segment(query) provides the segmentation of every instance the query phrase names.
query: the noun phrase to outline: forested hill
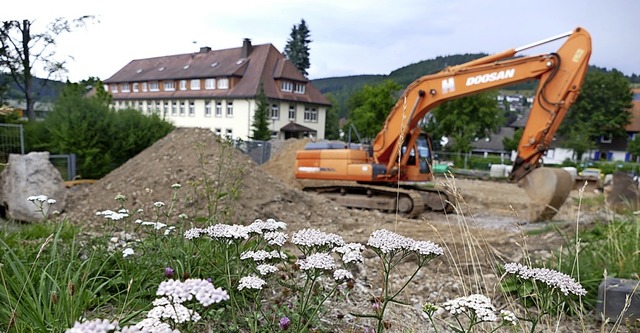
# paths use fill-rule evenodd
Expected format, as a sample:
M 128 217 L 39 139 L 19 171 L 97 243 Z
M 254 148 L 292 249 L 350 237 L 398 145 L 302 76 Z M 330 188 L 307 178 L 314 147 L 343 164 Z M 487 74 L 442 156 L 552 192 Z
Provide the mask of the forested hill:
M 335 99 L 336 105 L 333 106 L 337 109 L 339 117 L 345 117 L 348 109 L 347 102 L 351 95 L 366 85 L 375 85 L 387 80 L 391 80 L 405 87 L 415 80 L 422 76 L 438 72 L 449 66 L 461 64 L 488 55 L 484 53 L 475 53 L 471 54 L 463 54 L 444 56 L 439 56 L 434 59 L 426 60 L 406 66 L 393 71 L 387 75 L 361 75 L 325 78 L 312 80 L 312 84 L 324 94 L 331 94 Z M 502 90 L 534 90 L 538 82 L 531 81 L 507 87 Z M 628 78 L 631 83 L 640 83 L 640 76 L 634 74 Z M 605 71 L 609 71 L 608 69 L 590 65 L 589 70 Z

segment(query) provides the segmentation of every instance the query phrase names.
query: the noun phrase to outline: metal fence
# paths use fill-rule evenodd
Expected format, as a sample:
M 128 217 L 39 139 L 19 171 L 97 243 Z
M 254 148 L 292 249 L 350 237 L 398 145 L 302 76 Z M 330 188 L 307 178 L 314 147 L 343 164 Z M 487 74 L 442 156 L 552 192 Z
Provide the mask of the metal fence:
M 53 165 L 58 169 L 61 175 L 65 181 L 72 180 L 76 177 L 77 173 L 76 168 L 76 154 L 54 154 L 50 156 L 50 160 Z
M 6 163 L 8 160 L 9 154 L 25 154 L 24 134 L 24 130 L 23 125 L 19 124 L 10 124 L 0 123 L 0 163 Z
M 250 156 L 253 161 L 259 165 L 266 162 L 270 159 L 271 155 L 271 143 L 267 141 L 236 141 L 234 144 L 236 148 L 240 150 L 244 153 Z

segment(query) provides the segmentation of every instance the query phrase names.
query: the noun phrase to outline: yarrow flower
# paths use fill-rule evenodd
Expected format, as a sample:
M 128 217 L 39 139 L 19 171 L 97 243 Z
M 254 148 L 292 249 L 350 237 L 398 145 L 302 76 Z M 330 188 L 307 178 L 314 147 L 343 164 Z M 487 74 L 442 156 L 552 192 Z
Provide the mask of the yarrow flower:
M 316 229 L 303 229 L 294 233 L 292 238 L 292 242 L 299 247 L 309 250 L 312 248 L 326 248 L 324 247 L 332 248 L 338 246 L 343 246 L 345 243 L 342 237 L 336 234 L 330 233 L 326 233 Z
M 419 255 L 432 256 L 437 256 L 445 254 L 441 247 L 430 241 L 416 241 L 412 246 L 411 250 L 417 252 L 415 253 Z
M 89 332 L 94 333 L 107 333 L 120 328 L 119 327 L 117 321 L 112 322 L 106 319 L 95 319 L 88 321 L 80 322 L 76 321 L 73 327 L 66 330 L 65 333 L 85 333 Z
M 299 259 L 297 262 L 301 269 L 306 271 L 307 270 L 317 269 L 324 270 L 333 270 L 336 266 L 334 258 L 328 253 L 315 253 L 303 259 Z
M 242 253 L 240 257 L 241 260 L 251 259 L 255 261 L 255 262 L 259 262 L 272 259 L 287 259 L 287 255 L 283 252 L 274 250 L 269 252 L 262 250 L 256 251 L 247 251 Z
M 336 281 L 343 281 L 351 279 L 353 279 L 353 275 L 348 271 L 344 269 L 339 269 L 334 271 L 333 276 Z
M 567 297 L 570 293 L 578 296 L 584 296 L 587 292 L 580 283 L 576 282 L 573 278 L 566 274 L 545 268 L 532 268 L 516 263 L 509 263 L 504 265 L 504 268 L 507 273 L 513 274 L 520 278 L 525 279 L 537 280 L 545 284 L 551 288 L 558 288 Z
M 172 184 L 171 187 L 172 189 L 176 190 L 181 188 L 181 184 L 175 183 L 176 184 Z
M 503 323 L 507 324 L 508 325 L 513 326 L 517 324 L 517 318 L 513 312 L 506 310 L 501 310 L 500 313 L 500 317 Z
M 116 195 L 114 199 L 117 201 L 122 202 L 126 201 L 126 196 L 125 196 L 121 194 L 117 194 L 119 195 Z
M 266 283 L 266 281 L 258 277 L 254 276 L 245 276 L 247 277 L 242 277 L 239 282 L 238 289 L 238 290 L 249 289 L 255 289 L 260 290 Z
M 116 212 L 109 210 L 104 210 L 106 211 L 97 212 L 96 215 L 101 215 L 108 219 L 110 219 L 114 221 L 117 221 L 125 218 L 129 216 L 128 212 Z
M 156 202 L 154 202 L 153 206 L 156 208 L 161 208 L 165 206 L 164 202 L 158 201 Z
M 475 314 L 479 321 L 497 321 L 497 317 L 495 313 L 495 309 L 488 297 L 480 294 L 474 294 L 469 296 L 456 298 L 448 301 L 443 304 L 444 309 L 454 316 L 464 313 L 468 313 L 471 311 Z
M 170 301 L 175 304 L 180 304 L 195 298 L 203 306 L 208 306 L 212 304 L 221 302 L 229 299 L 229 294 L 224 290 L 220 288 L 215 288 L 209 281 L 200 279 L 188 279 L 184 281 L 172 280 L 164 281 L 160 284 L 156 293 L 157 296 L 164 296 Z
M 47 201 L 48 199 L 48 197 L 44 195 L 38 195 L 36 196 L 31 196 L 27 198 L 28 201 L 33 202 L 37 201 L 43 203 Z
M 277 270 L 279 269 L 275 266 L 266 264 L 261 264 L 256 267 L 256 268 L 262 276 L 279 271 Z
M 369 239 L 367 245 L 373 248 L 377 249 L 383 253 L 387 254 L 393 252 L 404 250 L 408 251 L 412 251 L 414 246 L 416 242 L 412 239 L 395 233 L 385 229 L 381 229 L 375 231 L 371 234 Z
M 365 248 L 365 246 L 359 243 L 346 243 L 348 244 L 334 248 L 333 251 L 342 255 L 342 259 L 343 263 L 347 264 L 353 262 L 363 262 L 362 252 Z
M 287 234 L 286 234 L 282 232 L 272 231 L 273 232 L 268 232 L 264 233 L 263 238 L 268 241 L 268 245 L 282 246 L 285 244 L 288 238 Z
M 255 232 L 261 234 L 261 232 L 282 230 L 286 229 L 286 223 L 277 221 L 271 218 L 264 221 L 260 219 L 256 219 L 249 227 Z
M 131 248 L 126 248 L 122 251 L 123 257 L 124 258 L 125 258 L 129 256 L 134 255 L 134 250 Z

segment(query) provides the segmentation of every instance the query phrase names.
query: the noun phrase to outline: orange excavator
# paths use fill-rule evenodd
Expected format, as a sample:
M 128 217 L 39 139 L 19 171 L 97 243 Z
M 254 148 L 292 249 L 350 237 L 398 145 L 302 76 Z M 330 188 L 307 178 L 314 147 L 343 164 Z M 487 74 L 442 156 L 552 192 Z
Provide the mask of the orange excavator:
M 462 64 L 448 67 L 437 73 L 423 76 L 408 86 L 387 117 L 382 129 L 368 147 L 328 143 L 311 143 L 296 153 L 295 178 L 329 181 L 343 181 L 333 185 L 313 186 L 304 189 L 327 196 L 343 206 L 397 212 L 414 217 L 426 210 L 450 210 L 451 196 L 433 183 L 432 146 L 429 136 L 421 132 L 421 123 L 429 112 L 445 101 L 529 80 L 539 80 L 533 104 L 521 138 L 509 180 L 524 188 L 531 200 L 529 221 L 540 221 L 552 218 L 565 201 L 574 185 L 570 174 L 562 169 L 542 167 L 542 159 L 567 112 L 578 96 L 586 73 L 591 52 L 591 37 L 585 29 L 579 27 L 571 31 L 517 48 L 511 49 Z M 556 52 L 541 55 L 516 57 L 516 53 L 560 39 L 567 39 Z

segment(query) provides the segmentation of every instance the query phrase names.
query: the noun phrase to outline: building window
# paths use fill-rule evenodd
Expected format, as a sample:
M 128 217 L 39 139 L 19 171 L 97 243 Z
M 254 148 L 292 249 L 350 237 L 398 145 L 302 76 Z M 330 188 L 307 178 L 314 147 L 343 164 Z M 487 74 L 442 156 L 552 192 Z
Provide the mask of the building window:
M 144 103 L 144 101 L 136 101 L 136 106 L 138 111 L 143 112 L 144 108 L 143 109 Z
M 601 143 L 612 143 L 612 135 L 610 134 L 604 134 L 606 135 L 601 135 L 600 140 Z
M 147 111 L 148 113 L 152 113 L 153 109 L 153 102 L 149 100 L 146 103 Z
M 172 103 L 172 107 L 171 114 L 172 116 L 176 116 L 177 114 L 177 101 L 173 101 Z
M 159 91 L 159 85 L 158 81 L 153 81 L 149 83 L 149 91 L 155 92 Z
M 293 86 L 292 82 L 286 81 L 282 81 L 282 83 L 281 90 L 285 92 L 291 92 L 293 88 Z
M 296 83 L 294 93 L 300 94 L 304 94 L 305 92 L 305 85 L 300 83 Z
M 288 119 L 290 120 L 294 120 L 295 122 L 296 116 L 296 110 L 294 105 L 290 105 L 289 108 L 288 115 Z
M 233 103 L 232 101 L 228 101 L 227 103 L 227 107 L 226 116 L 228 117 L 232 117 L 233 115 Z
M 307 107 L 305 108 L 304 117 L 304 121 L 307 122 L 316 122 L 318 121 L 317 116 L 318 116 L 317 111 L 315 108 L 311 108 Z
M 117 84 L 112 84 L 112 90 L 110 90 L 114 93 L 117 93 L 118 91 L 118 89 Z
M 219 79 L 218 82 L 217 87 L 220 89 L 228 89 L 229 87 L 229 82 L 227 78 L 221 78 L 223 79 Z
M 180 103 L 179 114 L 180 116 L 184 116 L 185 114 L 185 101 L 181 101 Z
M 174 82 L 172 81 L 164 81 L 164 91 L 174 91 L 175 89 Z
M 232 140 L 233 136 L 233 129 L 226 129 L 225 137 L 229 140 Z
M 279 108 L 278 104 L 272 104 L 271 109 L 271 118 L 272 120 L 276 120 L 280 118 L 279 115 Z
M 122 83 L 122 92 L 130 92 L 129 84 L 127 83 Z
M 191 80 L 190 85 L 190 89 L 193 90 L 200 90 L 200 80 L 198 79 L 193 79 L 195 80 Z
M 189 101 L 189 116 L 193 117 L 194 115 L 195 117 L 195 102 L 193 101 Z
M 210 117 L 211 115 L 211 101 L 207 100 L 205 102 L 205 117 Z
M 142 90 L 143 92 L 147 92 L 147 82 L 143 82 L 142 85 Z
M 139 91 L 139 87 L 138 83 L 134 83 L 132 84 L 133 90 L 133 92 L 137 92 Z
M 216 117 L 221 117 L 222 115 L 222 102 L 220 101 L 219 100 L 216 104 L 216 111 L 215 113 Z
M 211 78 L 205 80 L 205 89 L 210 90 L 215 89 L 215 79 Z
M 159 114 L 161 109 L 161 105 L 160 101 L 156 101 L 155 104 L 155 113 Z
M 164 101 L 163 106 L 163 115 L 166 116 L 168 115 L 169 111 L 169 101 Z
M 180 80 L 180 90 L 186 90 L 187 86 L 187 81 L 185 80 Z
M 105 91 L 109 91 L 109 87 L 106 83 L 105 85 L 104 83 L 103 88 Z
M 222 131 L 221 128 L 215 128 L 215 130 L 214 131 L 217 136 L 221 136 L 222 135 Z

